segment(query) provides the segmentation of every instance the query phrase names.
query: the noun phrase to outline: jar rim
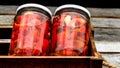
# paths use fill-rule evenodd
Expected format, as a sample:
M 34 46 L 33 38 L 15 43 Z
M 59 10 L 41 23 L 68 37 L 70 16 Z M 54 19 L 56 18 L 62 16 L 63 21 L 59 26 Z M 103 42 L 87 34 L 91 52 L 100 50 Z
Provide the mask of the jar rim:
M 42 5 L 33 3 L 28 3 L 26 4 L 21 5 L 16 9 L 16 13 L 23 8 L 29 7 L 33 7 L 40 8 L 44 10 L 49 13 L 52 18 L 52 12 L 46 7 Z
M 67 8 L 73 8 L 82 10 L 87 13 L 90 18 L 91 16 L 90 12 L 86 9 L 86 8 L 79 5 L 71 4 L 64 4 L 66 5 L 62 5 L 57 8 L 54 13 L 55 14 L 62 9 Z

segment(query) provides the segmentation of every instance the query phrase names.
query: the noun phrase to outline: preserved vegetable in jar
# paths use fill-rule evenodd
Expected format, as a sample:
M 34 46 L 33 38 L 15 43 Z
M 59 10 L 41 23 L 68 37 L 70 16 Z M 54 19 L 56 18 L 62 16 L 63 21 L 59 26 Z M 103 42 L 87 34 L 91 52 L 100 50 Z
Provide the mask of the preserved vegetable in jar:
M 50 34 L 49 35 L 51 23 L 51 15 L 52 15 L 50 11 L 47 7 L 40 5 L 32 3 L 28 3 L 30 4 L 26 4 L 19 6 L 21 7 L 18 7 L 16 11 L 17 13 L 15 17 L 14 22 L 12 33 L 11 41 L 9 50 L 9 54 L 7 55 L 22 56 L 40 56 L 40 55 L 44 56 L 48 54 Z
M 72 4 L 66 4 L 68 5 L 63 5 L 59 7 L 55 10 L 55 15 L 53 19 L 52 29 L 51 33 L 52 35 L 52 39 L 51 43 L 50 48 L 51 55 L 62 56 L 87 56 L 88 52 L 88 43 L 90 35 L 90 16 L 91 18 L 89 11 L 85 8 L 81 6 Z

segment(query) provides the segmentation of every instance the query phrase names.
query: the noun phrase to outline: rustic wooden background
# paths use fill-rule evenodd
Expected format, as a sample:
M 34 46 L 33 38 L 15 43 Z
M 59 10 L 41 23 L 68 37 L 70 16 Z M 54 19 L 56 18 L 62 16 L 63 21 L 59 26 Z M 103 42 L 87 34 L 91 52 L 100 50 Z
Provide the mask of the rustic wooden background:
M 92 17 L 91 19 L 91 23 L 94 28 L 94 37 L 97 50 L 102 56 L 112 64 L 116 66 L 118 68 L 120 68 L 120 8 L 87 8 L 91 13 Z M 18 6 L 6 6 L 0 5 L 0 34 L 1 32 L 0 39 L 0 44 L 7 43 L 5 44 L 9 44 L 10 42 L 10 34 L 8 33 L 11 33 L 11 29 L 9 28 L 12 28 L 13 22 L 14 17 L 16 13 L 15 12 L 15 11 Z M 56 7 L 47 7 L 50 8 L 53 13 Z M 103 66 L 105 67 L 103 68 L 109 68 L 107 67 Z

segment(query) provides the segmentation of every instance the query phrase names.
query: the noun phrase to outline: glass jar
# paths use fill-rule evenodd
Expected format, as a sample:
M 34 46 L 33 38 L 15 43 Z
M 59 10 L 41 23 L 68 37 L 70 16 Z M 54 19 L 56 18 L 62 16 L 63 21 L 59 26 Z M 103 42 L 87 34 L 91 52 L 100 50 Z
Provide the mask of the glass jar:
M 31 3 L 27 3 L 29 4 L 24 4 L 18 7 L 16 11 L 16 13 L 17 13 L 15 17 L 14 22 L 12 33 L 11 42 L 10 44 L 9 55 L 22 56 L 36 56 L 43 55 L 41 56 L 47 55 L 49 47 L 49 42 L 50 36 L 49 31 L 50 33 L 51 19 L 52 14 L 51 12 L 47 7 L 37 4 Z
M 52 33 L 52 39 L 51 43 L 50 48 L 51 55 L 66 56 L 86 56 L 88 53 L 88 45 L 89 47 L 88 43 L 90 35 L 90 18 L 91 16 L 88 10 L 85 8 L 81 6 L 72 4 L 65 4 L 67 5 L 63 5 L 59 7 L 55 10 L 53 21 L 51 35 Z

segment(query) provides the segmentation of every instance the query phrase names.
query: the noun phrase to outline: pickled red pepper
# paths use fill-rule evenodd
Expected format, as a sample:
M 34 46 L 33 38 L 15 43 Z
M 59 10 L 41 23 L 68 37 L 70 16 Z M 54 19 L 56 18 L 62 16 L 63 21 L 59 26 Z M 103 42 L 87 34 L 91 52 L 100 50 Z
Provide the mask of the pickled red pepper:
M 80 55 L 82 56 L 86 56 L 88 51 L 87 52 L 88 48 L 88 44 L 90 32 L 90 25 L 89 21 L 82 16 L 78 13 L 70 12 L 63 12 L 65 13 L 61 13 L 60 15 L 55 16 L 53 20 L 52 33 L 51 32 L 52 36 L 52 38 L 51 49 L 50 47 L 51 53 L 52 55 L 56 55 L 61 56 L 59 55 L 68 56 L 76 56 Z
M 46 55 L 48 51 L 49 38 L 50 22 L 49 24 L 50 20 L 48 18 L 43 15 L 32 13 L 25 13 L 27 14 L 20 15 L 16 17 L 14 24 L 11 41 L 9 55 L 25 55 L 27 56 L 28 55 L 30 56 L 35 55 L 33 56 L 37 55 L 35 56 L 40 55 Z

